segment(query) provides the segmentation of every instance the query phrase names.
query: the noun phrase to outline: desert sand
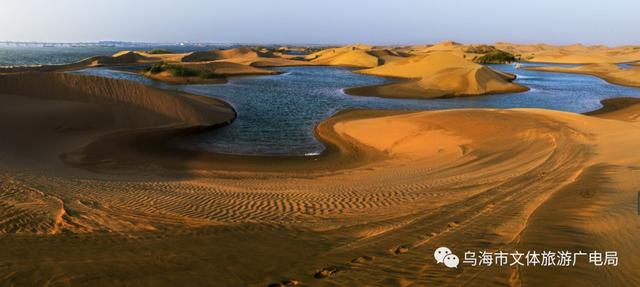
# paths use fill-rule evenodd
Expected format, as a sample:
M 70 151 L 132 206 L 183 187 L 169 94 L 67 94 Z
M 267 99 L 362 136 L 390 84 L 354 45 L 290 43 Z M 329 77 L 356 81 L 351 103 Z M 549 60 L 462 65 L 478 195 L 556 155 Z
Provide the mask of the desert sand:
M 143 74 L 149 78 L 171 84 L 198 84 L 207 83 L 216 84 L 227 83 L 227 77 L 255 75 L 273 75 L 279 73 L 276 71 L 231 62 L 221 61 L 211 61 L 209 62 L 170 63 L 169 65 L 197 72 L 206 72 L 207 77 L 197 76 L 178 76 L 173 74 L 169 71 L 165 71 L 158 73 L 153 73 L 150 71 L 144 71 Z
M 368 68 L 375 67 L 383 63 L 383 62 L 377 55 L 368 53 L 374 48 L 372 46 L 364 45 L 354 45 L 352 46 L 346 46 L 342 47 L 325 49 L 309 55 L 304 58 L 310 61 L 310 62 L 322 65 L 349 66 L 349 67 Z
M 455 55 L 459 57 L 465 58 L 469 55 L 471 60 L 472 56 L 467 51 L 471 46 L 464 45 L 460 43 L 450 40 L 446 40 L 441 42 L 430 45 L 415 45 L 406 47 L 401 50 L 412 55 L 423 55 L 435 52 L 444 52 Z
M 556 46 L 544 44 L 539 44 L 527 45 L 507 43 L 496 43 L 494 47 L 518 55 L 524 60 L 534 62 L 573 64 L 613 63 L 623 63 L 640 61 L 640 47 L 634 46 L 608 47 L 600 45 L 594 46 L 587 46 L 579 44 L 564 46 Z
M 470 61 L 481 63 L 482 56 L 498 52 L 507 52 L 500 49 L 495 45 L 479 44 L 464 44 L 449 40 L 446 40 L 441 42 L 430 45 L 415 45 L 396 47 L 389 47 L 392 51 L 406 55 L 421 56 L 433 53 L 446 53 L 454 55 Z M 494 64 L 499 64 L 513 62 L 514 59 L 507 61 L 502 61 L 490 62 Z M 518 57 L 512 54 L 516 61 Z
M 622 68 L 615 64 L 600 63 L 602 64 L 592 64 L 582 65 L 575 67 L 544 66 L 538 67 L 528 67 L 522 68 L 529 70 L 553 72 L 586 74 L 599 77 L 611 83 L 620 85 L 636 87 L 640 87 L 640 67 L 636 66 L 633 66 L 629 68 Z
M 346 93 L 354 95 L 370 95 L 383 97 L 404 98 L 435 98 L 451 96 L 466 96 L 501 93 L 510 93 L 528 91 L 526 87 L 510 82 L 515 79 L 515 75 L 506 74 L 475 63 L 448 52 L 432 52 L 427 54 L 409 57 L 405 59 L 395 61 L 370 69 L 359 70 L 358 72 L 371 75 L 394 77 L 406 80 L 382 85 L 345 89 Z
M 150 71 L 143 72 L 144 75 L 150 78 L 172 84 L 197 84 L 208 83 L 213 84 L 226 82 L 226 78 L 236 76 L 259 75 L 272 75 L 280 73 L 266 68 L 272 67 L 295 66 L 307 66 L 315 64 L 306 61 L 298 60 L 288 57 L 279 56 L 268 50 L 263 50 L 259 51 L 247 47 L 222 50 L 202 51 L 183 54 L 179 57 L 164 58 L 162 63 L 178 68 L 190 70 L 192 73 L 201 75 L 191 76 L 177 75 L 169 71 L 164 71 L 160 73 L 154 73 Z
M 258 51 L 252 48 L 243 47 L 224 50 L 218 50 L 195 52 L 187 54 L 180 60 L 183 62 L 207 62 L 211 61 L 224 62 L 229 62 L 252 66 L 259 67 L 270 67 L 293 66 L 303 66 L 314 65 L 306 61 L 298 60 L 267 50 Z
M 172 84 L 226 83 L 226 77 L 252 75 L 268 75 L 277 74 L 277 72 L 265 69 L 271 67 L 294 66 L 308 66 L 316 64 L 294 57 L 286 56 L 267 50 L 260 51 L 247 47 L 219 50 L 203 51 L 184 53 L 151 54 L 144 51 L 121 51 L 109 56 L 94 56 L 74 63 L 59 65 L 45 65 L 33 67 L 8 67 L 0 68 L 0 74 L 7 73 L 34 72 L 60 72 L 76 70 L 93 67 L 144 66 L 150 66 L 156 64 L 164 63 L 193 70 L 197 73 L 207 72 L 210 77 L 190 76 L 186 77 L 174 75 L 168 72 L 152 74 L 145 71 L 140 72 L 150 78 Z
M 19 286 L 48 285 L 98 286 L 130 285 L 145 286 L 265 286 L 272 284 L 314 286 L 493 286 L 538 286 L 551 283 L 576 285 L 639 285 L 636 240 L 640 235 L 635 206 L 637 188 L 640 184 L 640 103 L 631 99 L 606 101 L 604 109 L 589 115 L 534 109 L 473 109 L 418 112 L 353 110 L 340 112 L 318 125 L 315 133 L 329 147 L 322 155 L 302 158 L 226 156 L 181 149 L 176 143 L 196 132 L 230 123 L 236 113 L 222 101 L 176 92 L 164 91 L 125 81 L 54 73 L 26 73 L 0 76 L 0 133 L 7 136 L 0 141 L 0 281 Z M 435 263 L 432 254 L 438 246 L 447 246 L 459 254 L 467 250 L 617 250 L 622 263 L 617 267 L 596 267 L 583 263 L 569 269 L 555 268 L 546 269 L 501 267 L 449 269 Z M 504 85 L 499 74 L 464 64 L 456 68 L 491 78 L 491 87 Z

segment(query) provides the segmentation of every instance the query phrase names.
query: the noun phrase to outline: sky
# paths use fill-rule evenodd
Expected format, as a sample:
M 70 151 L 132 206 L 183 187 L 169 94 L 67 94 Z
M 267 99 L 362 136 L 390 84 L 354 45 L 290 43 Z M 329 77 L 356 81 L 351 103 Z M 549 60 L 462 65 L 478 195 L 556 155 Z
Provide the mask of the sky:
M 0 0 L 0 41 L 75 42 L 109 40 L 149 42 L 195 42 L 269 44 L 337 44 L 364 43 L 377 45 L 434 43 L 444 40 L 452 40 L 465 43 L 492 43 L 498 41 L 529 43 L 571 44 L 575 43 L 616 45 L 640 44 L 640 0 L 541 0 L 533 1 L 501 0 L 380 0 L 325 0 L 321 1 L 299 0 L 227 0 L 221 1 L 179 0 Z

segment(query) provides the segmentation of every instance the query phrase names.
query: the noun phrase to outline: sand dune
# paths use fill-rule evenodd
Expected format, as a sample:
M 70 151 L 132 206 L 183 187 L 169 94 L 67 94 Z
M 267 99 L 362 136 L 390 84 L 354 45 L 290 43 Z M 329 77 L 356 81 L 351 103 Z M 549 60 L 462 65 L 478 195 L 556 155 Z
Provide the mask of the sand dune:
M 219 83 L 227 83 L 226 78 L 234 76 L 263 75 L 273 75 L 280 72 L 260 68 L 252 66 L 222 61 L 216 61 L 212 62 L 201 62 L 179 63 L 168 64 L 171 66 L 185 69 L 197 75 L 187 76 L 175 74 L 169 70 L 157 73 L 150 71 L 144 71 L 143 74 L 148 77 L 155 80 L 165 82 L 171 84 L 199 84 L 208 83 L 212 84 Z
M 0 68 L 0 74 L 7 73 L 67 71 L 100 66 L 122 66 L 144 64 L 169 63 L 179 65 L 186 65 L 194 63 L 215 62 L 235 63 L 247 66 L 262 67 L 303 66 L 316 65 L 312 63 L 298 59 L 294 56 L 279 56 L 270 51 L 265 51 L 259 52 L 254 49 L 245 47 L 231 49 L 207 51 L 199 51 L 187 53 L 152 54 L 142 51 L 120 51 L 111 56 L 94 56 L 74 63 L 59 65 L 25 66 L 19 67 L 4 67 Z M 246 70 L 251 74 L 261 74 L 266 72 L 248 68 L 238 68 Z M 173 79 L 172 82 L 188 83 L 190 79 Z M 230 64 L 218 64 L 228 68 Z M 231 74 L 237 74 L 232 71 Z M 229 68 L 224 69 L 231 71 Z
M 446 52 L 460 57 L 464 57 L 468 48 L 468 47 L 460 43 L 455 42 L 450 40 L 446 40 L 432 45 L 422 46 L 413 46 L 412 48 L 413 52 L 411 53 L 418 55 L 422 55 L 434 52 Z
M 159 58 L 148 57 L 140 54 L 140 53 L 132 51 L 122 51 L 115 54 L 110 57 L 95 57 L 94 62 L 93 60 L 93 65 L 109 65 L 128 64 L 132 64 L 159 61 Z
M 148 70 L 142 73 L 150 78 L 172 84 L 205 84 L 226 83 L 226 77 L 248 75 L 270 75 L 277 74 L 277 71 L 262 69 L 260 67 L 302 66 L 307 65 L 314 65 L 311 63 L 278 56 L 269 50 L 262 49 L 258 51 L 255 49 L 246 47 L 223 50 L 199 51 L 184 54 L 174 55 L 170 54 L 162 59 L 162 69 L 167 71 Z M 181 72 L 177 72 L 178 68 Z
M 324 65 L 349 66 L 352 67 L 368 68 L 375 67 L 381 64 L 382 61 L 377 57 L 369 53 L 372 49 L 372 46 L 361 45 L 356 45 L 352 46 L 325 49 L 307 56 L 305 58 L 313 63 Z
M 176 57 L 173 53 L 165 57 L 137 51 L 121 51 L 111 56 L 93 56 L 73 63 L 57 65 L 22 66 L 0 68 L 0 74 L 7 73 L 41 72 L 56 72 L 75 70 L 89 67 L 104 66 L 121 66 L 137 64 L 150 64 L 159 62 L 172 57 Z
M 627 219 L 636 216 L 635 197 L 639 183 L 640 104 L 633 100 L 606 101 L 596 116 L 532 109 L 499 110 L 477 109 L 416 112 L 353 110 L 338 113 L 317 127 L 317 135 L 330 147 L 322 156 L 301 158 L 265 158 L 223 156 L 183 150 L 169 143 L 184 137 L 183 128 L 224 124 L 235 116 L 228 106 L 213 99 L 174 92 L 162 91 L 129 82 L 76 75 L 38 73 L 0 76 L 0 133 L 13 136 L 0 140 L 0 225 L 2 262 L 12 262 L 0 270 L 0 280 L 17 285 L 47 284 L 106 286 L 122 284 L 165 286 L 185 285 L 262 286 L 278 282 L 297 281 L 310 286 L 469 285 L 477 286 L 506 285 L 538 286 L 551 282 L 584 285 L 640 285 L 634 273 L 638 266 L 627 255 L 638 252 L 633 240 L 640 235 L 638 223 Z M 430 255 L 436 247 L 444 245 L 459 253 L 468 250 L 617 250 L 621 255 L 621 266 L 610 268 L 581 264 L 569 269 L 548 269 L 497 267 L 448 269 L 436 264 Z
M 640 61 L 640 49 L 633 46 L 625 46 L 612 48 L 600 45 L 596 46 L 586 46 L 579 44 L 564 46 L 555 46 L 543 44 L 529 45 L 525 45 L 506 43 L 497 43 L 494 45 L 498 48 L 521 56 L 523 60 L 534 62 L 556 63 L 575 64 L 608 63 L 620 63 Z
M 227 122 L 232 118 L 234 113 L 226 103 L 211 98 L 170 91 L 161 90 L 128 81 L 81 75 L 58 73 L 24 73 L 25 74 L 2 75 L 0 79 L 2 95 L 14 95 L 49 101 L 58 101 L 81 102 L 92 104 L 98 104 L 108 108 L 112 107 L 121 108 L 114 120 L 121 122 L 127 127 L 141 127 L 151 125 L 166 125 L 170 123 L 180 123 L 192 126 L 205 126 L 216 125 L 222 122 Z
M 227 82 L 225 77 L 249 75 L 268 75 L 279 74 L 275 71 L 261 68 L 288 66 L 296 66 L 315 65 L 306 61 L 301 61 L 275 55 L 273 52 L 263 49 L 260 51 L 247 47 L 238 48 L 223 50 L 202 51 L 194 52 L 182 55 L 179 61 L 164 61 L 164 66 L 173 68 L 163 72 L 145 71 L 143 74 L 150 78 L 172 84 L 221 83 Z M 185 69 L 189 72 L 187 76 L 175 72 L 174 68 Z
M 636 122 L 640 121 L 640 99 L 636 98 L 614 98 L 608 99 L 602 101 L 603 108 L 587 113 L 585 114 L 603 118 L 619 120 L 632 122 Z
M 181 64 L 181 66 L 198 70 L 203 69 L 222 76 L 252 75 L 269 75 L 276 74 L 276 71 L 259 68 L 252 66 L 244 65 L 231 62 L 207 62 L 205 63 L 195 63 Z
M 149 53 L 149 51 L 134 51 L 138 54 L 147 58 L 150 58 L 156 60 L 167 62 L 179 62 L 183 59 L 182 58 L 189 54 L 190 53 Z
M 110 56 L 96 56 L 85 59 L 78 62 L 67 65 L 59 65 L 63 67 L 66 66 L 112 66 L 123 65 L 142 64 L 155 63 L 164 60 L 164 57 L 175 57 L 175 55 L 171 54 L 163 56 L 162 55 L 154 55 L 139 51 L 130 51 L 126 50 L 124 51 L 120 51 Z
M 556 67 L 552 66 L 532 67 L 527 67 L 523 69 L 529 70 L 553 72 L 574 73 L 591 75 L 599 77 L 611 83 L 620 85 L 636 87 L 640 87 L 640 67 L 633 67 L 626 69 L 624 69 L 615 64 L 588 64 L 575 67 Z
M 270 51 L 259 51 L 246 47 L 223 50 L 202 51 L 187 53 L 152 54 L 140 51 L 121 51 L 111 56 L 95 56 L 74 63 L 61 65 L 49 65 L 30 67 L 16 67 L 0 68 L 0 74 L 6 74 L 32 72 L 61 72 L 93 67 L 111 67 L 141 65 L 146 65 L 150 67 L 154 65 L 167 65 L 192 70 L 186 75 L 179 74 L 166 71 L 152 73 L 145 70 L 140 73 L 150 78 L 172 84 L 225 83 L 225 77 L 248 75 L 268 75 L 277 74 L 278 72 L 261 68 L 289 66 L 303 66 L 316 65 L 309 62 L 276 55 Z
M 181 60 L 183 62 L 204 62 L 211 61 L 228 62 L 259 67 L 299 66 L 304 65 L 312 65 L 311 63 L 304 61 L 297 60 L 275 55 L 272 51 L 262 51 L 260 52 L 248 47 L 241 47 L 243 48 L 238 48 L 223 50 L 204 51 L 194 52 L 185 55 Z
M 231 62 L 258 67 L 262 67 L 266 68 L 271 67 L 276 67 L 299 66 L 311 66 L 316 64 L 311 62 L 294 59 L 290 59 L 286 57 L 272 57 L 274 58 L 266 57 L 260 57 L 256 58 L 233 58 L 219 61 L 224 61 Z
M 434 53 L 445 53 L 457 56 L 461 58 L 475 62 L 479 62 L 484 56 L 499 53 L 508 53 L 501 50 L 492 45 L 478 44 L 464 44 L 448 40 L 431 45 L 416 45 L 401 47 L 394 47 L 393 51 L 410 55 L 415 55 L 422 56 Z M 491 63 L 498 64 L 513 61 L 505 59 L 498 61 L 497 59 Z M 517 59 L 513 54 L 512 56 Z
M 416 56 L 392 62 L 375 68 L 362 70 L 358 72 L 373 75 L 403 78 L 408 80 L 402 82 L 370 87 L 365 87 L 346 89 L 347 93 L 357 95 L 368 95 L 399 98 L 435 98 L 449 96 L 460 96 L 479 95 L 493 93 L 526 92 L 526 87 L 510 82 L 515 76 L 495 71 L 484 66 L 476 64 L 454 55 L 443 52 L 435 52 L 420 56 Z
M 394 61 L 403 59 L 410 56 L 410 54 L 404 53 L 400 51 L 398 51 L 394 49 L 375 49 L 368 52 L 369 54 L 378 58 L 380 64 L 385 64 Z
M 239 58 L 256 58 L 260 56 L 265 56 L 250 48 L 243 47 L 241 48 L 235 48 L 224 50 L 201 51 L 193 52 L 185 55 L 181 60 L 184 62 L 192 62 L 211 61 L 224 59 Z
M 175 128 L 204 128 L 230 122 L 235 116 L 234 111 L 225 103 L 213 99 L 176 92 L 164 91 L 127 81 L 71 74 L 53 73 L 24 73 L 0 76 L 0 88 L 5 116 L 4 133 L 13 136 L 3 141 L 2 151 L 10 154 L 23 164 L 33 164 L 30 160 L 22 159 L 17 155 L 28 155 L 27 159 L 43 153 L 57 153 L 46 159 L 38 159 L 37 163 L 58 162 L 62 152 L 59 148 L 64 148 L 67 153 L 73 148 L 57 142 L 76 144 L 75 148 L 81 147 L 89 138 L 104 135 L 121 130 L 147 129 L 152 127 Z M 48 143 L 45 148 L 36 147 L 44 142 Z

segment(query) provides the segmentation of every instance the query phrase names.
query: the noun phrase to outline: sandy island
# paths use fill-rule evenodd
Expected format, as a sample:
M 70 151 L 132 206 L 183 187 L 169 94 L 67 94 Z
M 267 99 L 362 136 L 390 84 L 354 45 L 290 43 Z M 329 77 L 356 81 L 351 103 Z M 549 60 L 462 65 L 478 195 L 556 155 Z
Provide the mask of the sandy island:
M 640 234 L 635 205 L 640 178 L 640 104 L 637 99 L 608 100 L 603 109 L 588 115 L 537 109 L 471 109 L 416 112 L 357 110 L 340 112 L 317 126 L 316 134 L 329 148 L 320 156 L 267 158 L 224 156 L 182 149 L 176 143 L 194 133 L 229 123 L 236 116 L 231 106 L 212 98 L 156 89 L 125 81 L 70 74 L 48 73 L 1 74 L 0 78 L 0 176 L 0 280 L 17 286 L 52 285 L 95 286 L 133 285 L 144 286 L 208 285 L 219 286 L 391 286 L 493 285 L 536 286 L 551 282 L 579 285 L 639 285 L 636 242 Z M 447 246 L 458 253 L 467 250 L 617 250 L 622 263 L 616 267 L 597 267 L 583 263 L 568 270 L 500 267 L 448 269 L 434 263 L 431 255 L 438 246 Z M 503 91 L 503 87 L 516 87 L 497 72 L 465 64 L 453 71 L 478 75 L 492 84 L 483 86 L 469 85 L 469 89 Z
M 352 95 L 364 95 L 397 98 L 438 98 L 452 96 L 471 96 L 489 94 L 527 92 L 527 87 L 511 82 L 516 76 L 491 69 L 482 65 L 471 62 L 453 54 L 445 52 L 435 52 L 428 54 L 395 61 L 378 67 L 357 71 L 364 74 L 401 78 L 406 80 L 388 84 L 373 86 L 350 88 L 344 91 Z
M 622 68 L 615 64 L 587 64 L 574 67 L 560 67 L 556 66 L 526 67 L 522 69 L 536 71 L 553 72 L 572 73 L 592 75 L 601 78 L 606 81 L 615 84 L 634 87 L 640 87 L 640 66 L 633 66 L 629 68 Z

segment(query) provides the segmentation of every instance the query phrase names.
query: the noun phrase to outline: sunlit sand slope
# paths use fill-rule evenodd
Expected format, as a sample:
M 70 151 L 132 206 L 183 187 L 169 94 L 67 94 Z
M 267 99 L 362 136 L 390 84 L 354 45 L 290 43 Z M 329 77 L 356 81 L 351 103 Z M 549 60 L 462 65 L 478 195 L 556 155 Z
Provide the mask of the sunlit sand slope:
M 449 96 L 466 96 L 496 93 L 523 92 L 529 89 L 511 82 L 515 76 L 493 70 L 489 68 L 472 62 L 447 52 L 435 52 L 424 55 L 412 57 L 391 62 L 381 66 L 369 69 L 361 70 L 359 72 L 372 75 L 402 78 L 407 79 L 400 82 L 383 85 L 346 89 L 347 93 L 357 95 L 366 95 L 397 98 L 435 98 Z
M 345 66 L 369 68 L 378 66 L 382 61 L 375 55 L 368 53 L 372 50 L 372 46 L 360 45 L 353 46 L 349 46 L 326 49 L 306 56 L 306 59 L 316 64 L 327 65 Z
M 564 46 L 557 46 L 545 44 L 537 44 L 527 45 L 507 43 L 496 43 L 495 47 L 508 52 L 521 56 L 522 60 L 534 62 L 577 64 L 604 63 L 619 63 L 640 61 L 640 47 L 634 46 L 608 47 L 600 45 L 592 46 L 587 46 L 579 44 Z
M 615 64 L 588 64 L 586 65 L 582 65 L 575 67 L 560 67 L 552 66 L 530 67 L 523 68 L 528 70 L 554 72 L 586 74 L 599 77 L 611 83 L 620 85 L 636 87 L 640 87 L 640 66 L 634 66 L 624 69 Z

